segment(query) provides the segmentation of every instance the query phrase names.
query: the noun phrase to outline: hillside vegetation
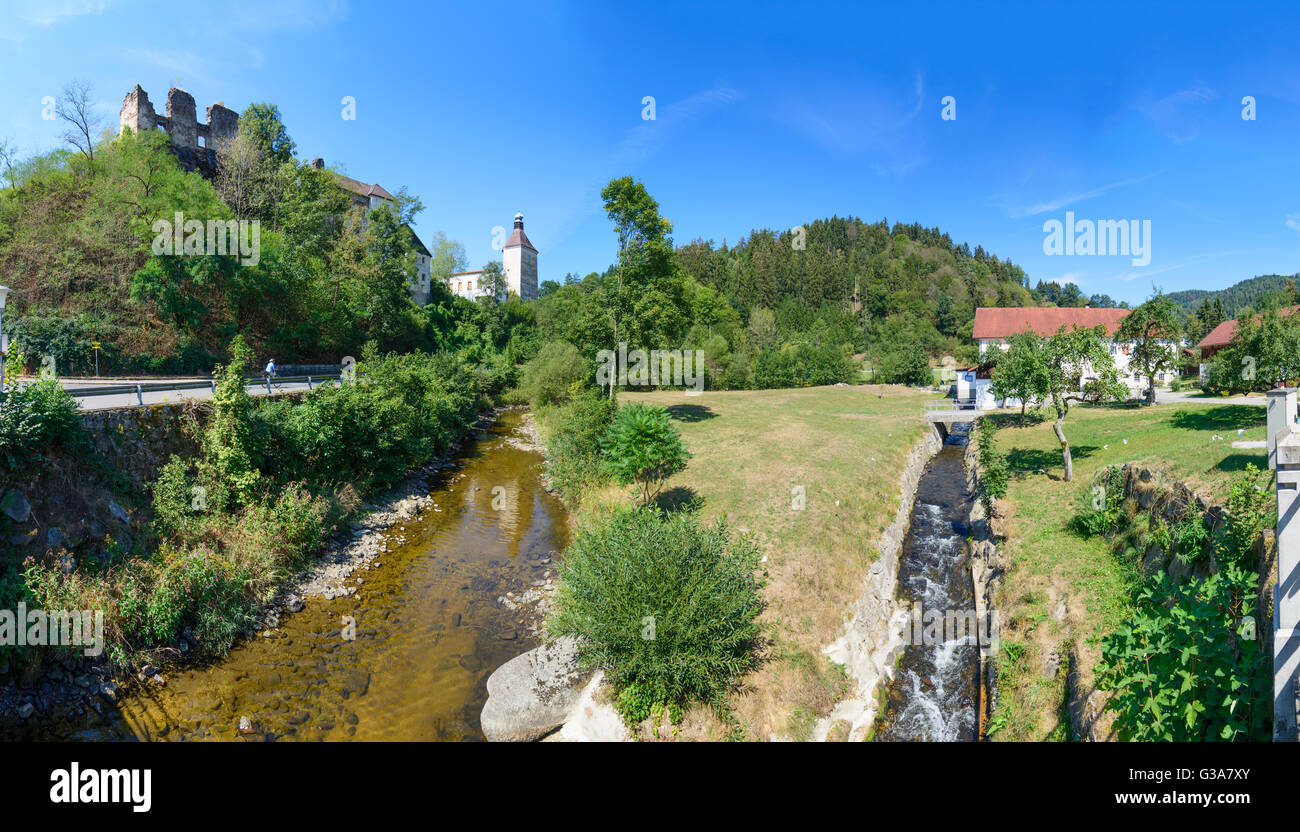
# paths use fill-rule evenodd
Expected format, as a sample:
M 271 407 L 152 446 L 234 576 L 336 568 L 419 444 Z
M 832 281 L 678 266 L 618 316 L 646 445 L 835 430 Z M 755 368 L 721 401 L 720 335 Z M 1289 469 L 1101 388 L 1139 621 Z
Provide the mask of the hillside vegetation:
M 104 139 L 92 154 L 57 150 L 2 168 L 8 186 L 0 189 L 0 273 L 13 291 L 4 319 L 5 329 L 31 369 L 51 356 L 57 374 L 88 374 L 94 366 L 93 341 L 101 344 L 101 373 L 205 373 L 228 357 L 231 338 L 242 333 L 259 356 L 274 355 L 282 362 L 338 362 L 372 340 L 384 351 L 459 349 L 474 357 L 506 351 L 516 327 L 531 322 L 531 312 L 517 303 L 486 306 L 451 297 L 441 280 L 434 279 L 429 306 L 417 306 L 410 298 L 416 275 L 414 244 L 408 225 L 422 209 L 419 200 L 398 189 L 394 203 L 369 211 L 364 220 L 335 182 L 334 174 L 293 158 L 293 144 L 273 105 L 253 104 L 242 114 L 238 141 L 220 150 L 221 172 L 214 181 L 181 169 L 162 131 Z M 185 249 L 182 257 L 156 248 L 179 212 L 185 223 L 238 220 L 258 224 L 256 253 Z M 442 239 L 434 247 L 434 267 L 447 271 L 464 260 L 457 246 Z

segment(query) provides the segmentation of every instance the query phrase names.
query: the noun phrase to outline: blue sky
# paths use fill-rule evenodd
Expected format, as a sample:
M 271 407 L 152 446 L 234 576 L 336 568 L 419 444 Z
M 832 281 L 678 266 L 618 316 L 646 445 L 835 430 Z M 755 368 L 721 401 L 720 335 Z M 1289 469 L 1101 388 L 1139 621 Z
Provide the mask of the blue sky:
M 192 92 L 200 110 L 218 100 L 238 110 L 257 100 L 278 104 L 301 156 L 344 165 L 348 175 L 393 189 L 405 184 L 426 205 L 416 227 L 425 240 L 437 228 L 465 245 L 473 268 L 495 258 L 492 230 L 523 210 L 544 280 L 602 269 L 612 260 L 615 238 L 600 206 L 599 189 L 613 176 L 640 177 L 675 225 L 675 240 L 736 240 L 755 227 L 786 228 L 832 214 L 922 222 L 1020 263 L 1034 280 L 1073 280 L 1084 291 L 1140 302 L 1152 289 L 1221 288 L 1257 274 L 1300 272 L 1300 56 L 1300 12 L 1283 5 L 1201 5 L 881 4 L 464 4 L 217 0 L 201 3 L 112 0 L 9 0 L 0 5 L 0 134 L 28 154 L 59 146 L 59 126 L 41 118 L 41 101 L 75 77 L 92 81 L 107 124 L 115 125 L 123 94 L 139 82 L 160 109 L 172 82 Z M 1149 219 L 1152 231 L 1150 264 L 1136 268 L 1126 256 L 1045 256 L 1043 223 L 1070 211 L 1081 219 Z M 941 119 L 943 96 L 955 97 L 956 120 Z M 356 120 L 341 118 L 343 96 L 356 99 Z M 655 97 L 656 120 L 642 120 L 643 97 Z M 1256 99 L 1256 120 L 1241 119 L 1246 95 Z

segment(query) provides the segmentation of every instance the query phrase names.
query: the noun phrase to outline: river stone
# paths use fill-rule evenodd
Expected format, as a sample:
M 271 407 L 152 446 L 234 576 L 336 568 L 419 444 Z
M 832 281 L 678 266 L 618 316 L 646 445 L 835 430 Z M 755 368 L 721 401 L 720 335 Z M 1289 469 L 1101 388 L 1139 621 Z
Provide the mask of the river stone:
M 31 511 L 31 505 L 22 492 L 11 488 L 0 494 L 0 511 L 16 523 L 22 523 L 26 521 Z
M 536 740 L 562 724 L 576 702 L 590 673 L 578 668 L 576 643 L 572 639 L 562 638 L 529 651 L 507 662 L 491 674 L 487 682 L 488 699 L 480 716 L 481 726 L 487 739 L 495 742 Z
M 124 524 L 129 523 L 129 515 L 126 510 L 114 501 L 109 501 L 108 508 L 111 515 L 120 522 Z

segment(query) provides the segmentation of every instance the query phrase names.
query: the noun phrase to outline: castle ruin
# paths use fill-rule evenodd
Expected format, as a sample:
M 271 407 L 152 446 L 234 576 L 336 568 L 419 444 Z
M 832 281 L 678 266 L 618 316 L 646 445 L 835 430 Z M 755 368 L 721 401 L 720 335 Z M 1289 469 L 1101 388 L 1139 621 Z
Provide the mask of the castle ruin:
M 237 135 L 239 114 L 217 102 L 206 109 L 206 123 L 198 123 L 195 100 L 187 91 L 175 87 L 169 88 L 165 115 L 158 115 L 146 92 L 137 84 L 125 97 L 120 113 L 120 129 L 129 128 L 137 132 L 161 129 L 170 135 L 174 152 L 185 170 L 199 170 L 207 176 L 213 175 L 217 169 L 216 148 L 221 142 L 233 140 Z

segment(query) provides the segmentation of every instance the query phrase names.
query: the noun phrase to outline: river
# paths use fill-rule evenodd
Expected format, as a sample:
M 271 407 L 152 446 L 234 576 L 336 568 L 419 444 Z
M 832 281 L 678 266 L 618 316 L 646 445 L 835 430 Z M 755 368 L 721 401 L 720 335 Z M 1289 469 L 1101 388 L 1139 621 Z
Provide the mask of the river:
M 439 477 L 430 493 L 440 511 L 429 510 L 390 532 L 406 539 L 381 556 L 379 567 L 353 573 L 365 580 L 353 595 L 330 601 L 311 599 L 303 612 L 285 616 L 271 638 L 255 638 L 238 644 L 227 657 L 201 667 L 165 670 L 167 685 L 129 688 L 105 719 L 93 713 L 78 720 L 29 727 L 42 739 L 117 739 L 170 740 L 236 739 L 240 717 L 249 717 L 256 731 L 245 740 L 482 740 L 478 717 L 486 698 L 486 677 L 502 663 L 536 645 L 520 612 L 509 612 L 496 600 L 508 591 L 522 591 L 554 570 L 554 559 L 567 543 L 567 518 L 561 503 L 541 487 L 541 454 L 517 447 L 522 415 L 507 411 L 478 441 L 471 443 Z M 355 639 L 344 638 L 343 615 L 355 619 Z
M 964 620 L 973 623 L 974 601 L 968 534 L 969 493 L 964 459 L 967 436 L 963 431 L 951 434 L 940 451 L 928 463 L 920 480 L 899 562 L 899 598 L 925 611 L 969 617 Z M 910 639 L 890 684 L 875 738 L 881 741 L 973 741 L 978 739 L 978 646 L 953 628 L 945 628 L 939 638 Z M 924 633 L 924 625 L 908 630 Z

